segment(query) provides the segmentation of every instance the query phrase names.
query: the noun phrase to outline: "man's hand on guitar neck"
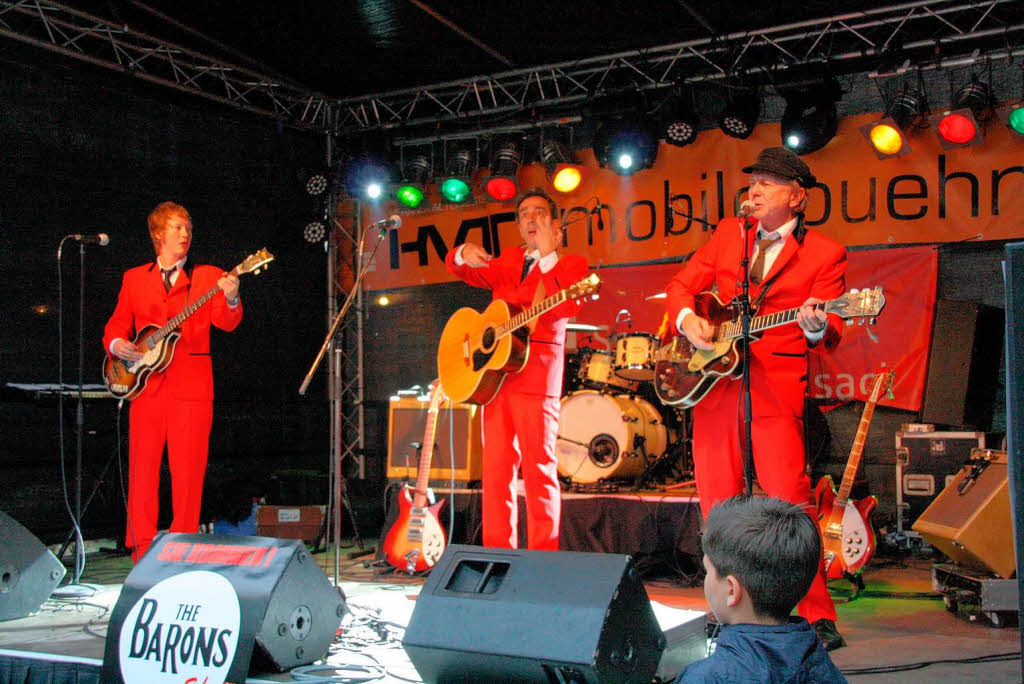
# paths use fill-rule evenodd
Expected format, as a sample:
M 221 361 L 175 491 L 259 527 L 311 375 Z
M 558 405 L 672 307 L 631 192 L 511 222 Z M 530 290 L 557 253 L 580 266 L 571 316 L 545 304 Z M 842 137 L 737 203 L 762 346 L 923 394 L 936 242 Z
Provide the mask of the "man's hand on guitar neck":
M 797 321 L 798 325 L 805 333 L 810 341 L 815 342 L 821 339 L 824 335 L 825 330 L 827 326 L 827 318 L 828 314 L 822 309 L 815 307 L 823 301 L 813 297 L 810 297 L 802 304 L 800 309 L 797 313 Z
M 713 328 L 707 320 L 691 312 L 684 317 L 681 325 L 681 329 L 686 338 L 698 349 L 713 349 L 713 345 L 712 340 Z

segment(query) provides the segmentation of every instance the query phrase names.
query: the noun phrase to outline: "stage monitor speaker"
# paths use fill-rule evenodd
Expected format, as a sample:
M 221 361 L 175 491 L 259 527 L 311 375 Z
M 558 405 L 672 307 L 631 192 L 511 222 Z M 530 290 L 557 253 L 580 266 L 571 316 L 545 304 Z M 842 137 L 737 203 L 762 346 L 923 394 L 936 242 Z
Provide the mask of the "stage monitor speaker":
M 1020 615 L 1024 615 L 1024 558 L 1024 331 L 1024 254 L 1024 241 L 1005 245 L 1006 258 L 1003 264 L 1006 312 L 1005 336 L 1007 345 L 1005 386 L 1006 390 L 1006 412 L 1007 448 L 1009 456 L 1010 492 L 1013 513 L 1015 546 L 1018 560 L 1018 610 Z M 1021 649 L 1024 654 L 1024 630 L 1020 630 Z
M 243 682 L 249 672 L 281 671 L 316 661 L 325 655 L 347 610 L 344 594 L 334 587 L 301 542 L 263 537 L 185 534 L 165 534 L 157 537 L 145 555 L 129 574 L 110 619 L 105 648 L 102 682 Z
M 628 555 L 611 554 L 512 550 L 453 545 L 446 550 L 421 589 L 402 644 L 421 677 L 426 681 L 650 682 L 665 647 L 665 638 L 654 616 L 646 591 Z
M 37 610 L 50 595 L 66 574 L 66 570 L 59 560 L 27 529 L 5 513 L 0 510 L 0 621 L 24 617 Z
M 976 448 L 967 462 L 941 493 L 913 524 L 912 529 L 920 533 L 923 538 L 959 564 L 991 571 L 1004 578 L 1011 578 L 1015 570 L 1012 523 L 1011 519 L 1006 452 Z
M 1003 335 L 1004 317 L 1001 309 L 963 301 L 937 300 L 936 305 L 926 382 L 921 410 L 921 422 L 961 427 L 971 427 L 985 431 L 991 429 L 1000 362 L 1003 352 Z
M 479 405 L 458 404 L 452 409 L 447 401 L 441 405 L 435 432 L 436 445 L 433 453 L 429 481 L 448 482 L 452 477 L 459 483 L 479 482 L 482 478 L 481 413 Z M 389 401 L 387 478 L 392 479 L 416 480 L 417 474 L 417 450 L 413 443 L 421 443 L 424 437 L 427 413 L 429 402 L 424 398 L 402 396 Z M 449 447 L 454 443 L 454 451 Z

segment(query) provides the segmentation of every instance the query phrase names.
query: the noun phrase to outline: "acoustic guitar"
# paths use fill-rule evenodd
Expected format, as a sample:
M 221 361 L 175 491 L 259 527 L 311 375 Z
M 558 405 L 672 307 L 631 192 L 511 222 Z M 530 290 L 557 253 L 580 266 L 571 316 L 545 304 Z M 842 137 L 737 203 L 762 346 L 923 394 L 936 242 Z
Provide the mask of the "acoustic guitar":
M 696 405 L 723 377 L 738 377 L 743 369 L 742 325 L 731 304 L 725 306 L 713 292 L 703 292 L 695 298 L 695 313 L 708 320 L 712 327 L 712 349 L 706 350 L 697 349 L 683 336 L 675 337 L 655 352 L 655 392 L 659 399 L 667 405 L 689 407 Z M 817 304 L 818 308 L 848 320 L 859 319 L 862 324 L 866 321 L 872 322 L 885 306 L 883 291 L 879 288 L 860 290 L 855 289 L 835 299 Z M 800 307 L 767 314 L 754 316 L 749 324 L 753 343 L 760 338 L 755 335 L 766 330 L 796 322 Z
M 440 405 L 444 397 L 440 381 L 435 381 L 432 385 L 415 489 L 404 485 L 398 496 L 399 513 L 384 539 L 383 548 L 386 561 L 395 568 L 410 574 L 427 570 L 433 567 L 441 556 L 446 545 L 446 537 L 438 516 L 445 502 L 442 498 L 429 505 L 432 494 L 427 486 L 434 445 L 437 420 Z
M 519 372 L 527 362 L 529 350 L 529 324 L 543 314 L 566 301 L 592 296 L 600 289 L 601 280 L 595 273 L 528 308 L 521 310 L 505 301 L 496 299 L 481 313 L 467 306 L 455 312 L 445 325 L 438 347 L 438 375 L 447 395 L 453 403 L 487 404 L 494 398 L 508 374 Z
M 830 475 L 823 476 L 814 489 L 819 515 L 819 525 L 822 539 L 826 576 L 831 579 L 860 573 L 872 558 L 875 548 L 875 535 L 869 519 L 879 500 L 872 495 L 854 502 L 848 498 L 859 466 L 872 417 L 883 386 L 887 386 L 888 395 L 891 399 L 895 371 L 882 369 L 876 376 L 871 393 L 865 405 L 840 487 L 837 493 Z
M 111 394 L 120 399 L 133 399 L 142 393 L 150 376 L 166 369 L 172 361 L 177 341 L 181 336 L 180 326 L 190 317 L 221 292 L 220 286 L 214 286 L 161 326 L 155 325 L 144 326 L 135 336 L 133 343 L 144 350 L 144 357 L 137 361 L 130 361 L 108 354 L 104 361 L 102 371 L 104 381 Z M 245 259 L 230 272 L 236 276 L 249 273 L 259 274 L 275 257 L 264 248 Z

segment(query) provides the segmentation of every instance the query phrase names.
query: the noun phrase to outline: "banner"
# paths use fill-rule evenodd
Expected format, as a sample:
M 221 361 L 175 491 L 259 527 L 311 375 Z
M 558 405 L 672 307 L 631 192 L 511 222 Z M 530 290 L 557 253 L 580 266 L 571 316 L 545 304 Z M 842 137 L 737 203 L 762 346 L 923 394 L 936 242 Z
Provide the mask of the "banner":
M 914 411 L 920 408 L 925 383 L 934 309 L 937 275 L 937 251 L 934 246 L 851 251 L 848 255 L 847 290 L 882 287 L 886 304 L 875 325 L 856 320 L 844 330 L 843 340 L 835 351 L 828 353 L 813 351 L 810 358 L 809 392 L 815 399 L 867 400 L 875 373 L 882 367 L 895 369 L 894 398 L 881 397 L 880 405 Z M 567 346 L 592 346 L 608 349 L 612 334 L 632 333 L 656 334 L 665 312 L 665 299 L 651 297 L 659 294 L 682 264 L 672 263 L 597 269 L 603 283 L 598 300 L 586 302 L 575 322 L 599 326 L 599 330 L 592 333 L 576 333 L 576 338 L 567 340 Z
M 1024 166 L 1020 161 L 1021 139 L 997 119 L 989 123 L 984 143 L 944 152 L 931 129 L 916 131 L 910 139 L 911 152 L 901 157 L 879 160 L 858 127 L 879 118 L 876 113 L 843 118 L 836 137 L 824 148 L 804 157 L 819 181 L 809 192 L 808 225 L 849 246 L 931 243 L 976 239 L 1008 239 L 1024 235 L 1019 219 L 1024 212 Z M 759 149 L 780 144 L 779 124 L 763 123 L 748 140 L 736 140 L 716 130 L 703 130 L 695 143 L 682 148 L 661 144 L 654 167 L 626 177 L 598 167 L 589 151 L 584 154 L 584 181 L 575 192 L 556 196 L 566 224 L 564 251 L 583 254 L 593 266 L 639 263 L 678 258 L 695 250 L 709 239 L 709 228 L 685 215 L 715 223 L 723 217 L 734 214 L 746 190 L 747 176 L 740 169 L 754 160 Z M 369 291 L 451 281 L 443 262 L 447 251 L 466 241 L 478 243 L 493 254 L 521 243 L 511 203 L 491 202 L 477 189 L 476 202 L 468 205 L 441 205 L 432 186 L 428 191 L 429 208 L 402 212 L 403 226 L 391 232 L 372 263 L 365 282 Z M 552 191 L 543 168 L 534 163 L 519 171 L 520 188 L 539 186 Z M 367 206 L 365 221 L 379 220 L 399 210 L 393 201 Z

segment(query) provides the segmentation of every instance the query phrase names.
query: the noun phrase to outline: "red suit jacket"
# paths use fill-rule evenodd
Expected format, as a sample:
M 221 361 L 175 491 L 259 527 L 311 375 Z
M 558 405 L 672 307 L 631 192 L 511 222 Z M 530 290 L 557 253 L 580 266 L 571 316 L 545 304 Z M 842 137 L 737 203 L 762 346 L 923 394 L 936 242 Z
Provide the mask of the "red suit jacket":
M 224 271 L 213 266 L 205 265 L 186 266 L 179 274 L 170 291 L 165 291 L 160 270 L 154 262 L 125 271 L 116 307 L 104 330 L 104 347 L 108 354 L 111 342 L 117 338 L 132 340 L 139 330 L 148 325 L 162 325 L 216 285 Z M 141 397 L 160 391 L 170 398 L 186 400 L 212 400 L 214 395 L 212 368 L 210 354 L 210 325 L 229 332 L 239 326 L 243 313 L 241 302 L 233 309 L 229 307 L 223 294 L 219 292 L 213 299 L 187 319 L 181 328 L 181 336 L 177 342 L 172 362 L 164 372 L 150 375 Z
M 846 251 L 842 245 L 813 230 L 807 230 L 800 242 L 791 233 L 763 281 L 765 285 L 779 272 L 756 314 L 761 315 L 798 307 L 810 296 L 827 301 L 840 296 L 845 289 Z M 751 389 L 753 414 L 762 416 L 787 415 L 802 416 L 806 382 L 808 341 L 804 333 L 795 322 L 765 331 L 751 347 Z M 738 294 L 744 233 L 748 239 L 748 254 L 752 256 L 756 225 L 745 231 L 739 219 L 729 218 L 719 223 L 709 242 L 696 251 L 666 287 L 668 323 L 674 332 L 679 312 L 685 308 L 694 309 L 694 296 L 716 285 L 718 298 L 726 304 Z M 829 315 L 826 333 L 821 342 L 830 350 L 838 344 L 842 334 L 842 321 L 837 315 Z M 709 410 L 721 399 L 719 389 L 731 380 L 722 379 L 700 403 Z M 751 301 L 757 301 L 761 287 L 751 283 L 750 290 Z
M 465 264 L 456 266 L 454 258 L 457 250 L 451 250 L 446 257 L 446 265 L 449 271 L 470 285 L 491 290 L 494 299 L 500 299 L 520 308 L 530 307 L 539 283 L 544 288 L 543 297 L 551 296 L 583 279 L 588 271 L 587 261 L 580 255 L 561 255 L 557 263 L 549 272 L 542 274 L 538 265 L 534 266 L 524 280 L 520 282 L 526 250 L 521 247 L 505 251 L 482 268 L 473 268 Z M 531 336 L 528 360 L 522 371 L 505 378 L 501 391 L 556 397 L 561 397 L 564 360 L 564 347 L 567 319 L 575 315 L 582 306 L 582 302 L 570 300 L 559 305 L 537 319 L 537 324 Z

